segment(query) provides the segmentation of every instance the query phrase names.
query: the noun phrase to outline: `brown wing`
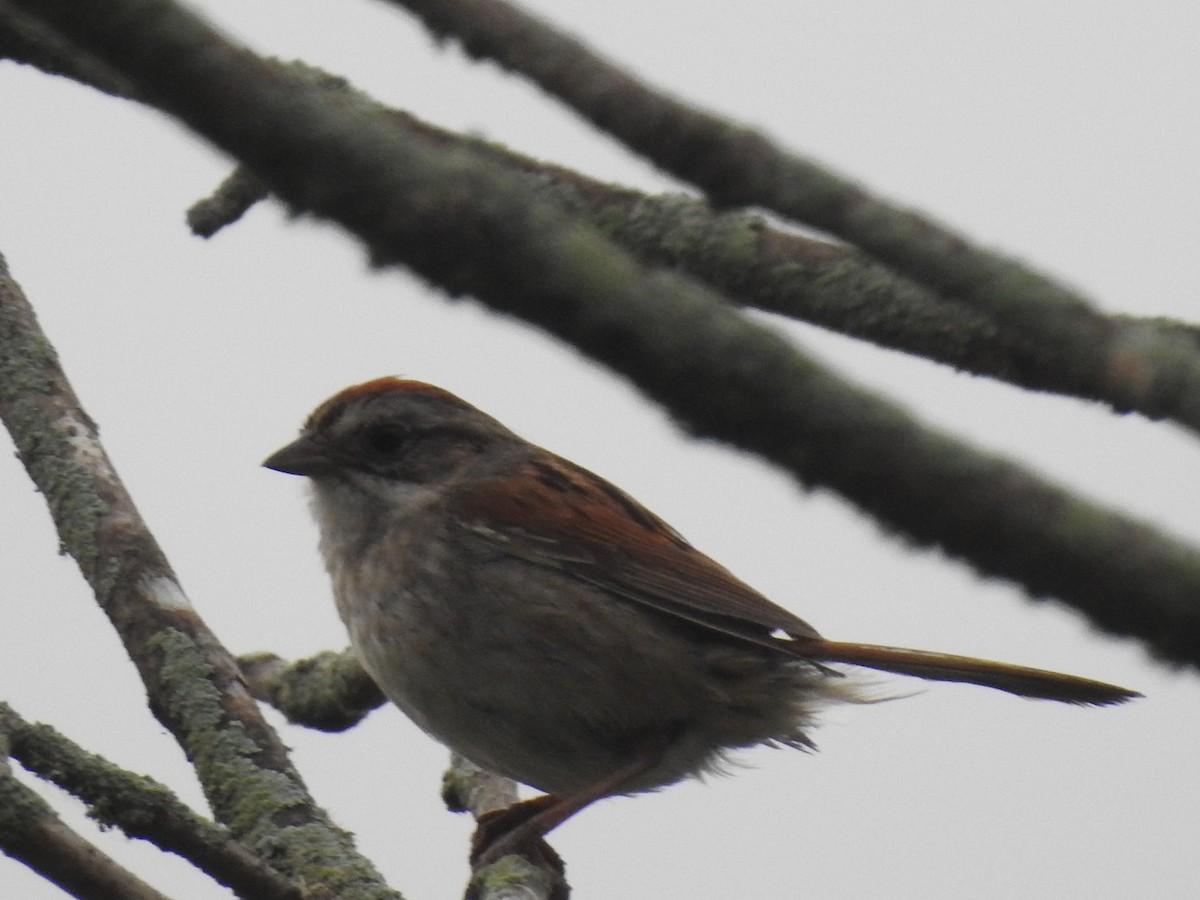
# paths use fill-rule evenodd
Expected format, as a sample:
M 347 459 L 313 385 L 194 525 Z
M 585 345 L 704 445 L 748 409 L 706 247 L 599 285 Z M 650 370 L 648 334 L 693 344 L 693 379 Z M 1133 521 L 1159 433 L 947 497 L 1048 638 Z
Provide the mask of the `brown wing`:
M 505 552 L 570 574 L 618 596 L 721 633 L 804 659 L 818 666 L 823 662 L 846 663 L 933 680 L 973 683 L 1022 696 L 1072 703 L 1101 705 L 1118 703 L 1141 695 L 1123 688 L 1069 675 L 948 654 L 825 640 L 805 622 L 762 596 L 688 543 L 668 525 L 611 484 L 566 460 L 547 454 L 524 464 L 524 471 L 460 494 L 450 508 L 464 526 Z
M 463 525 L 503 546 L 506 552 L 570 573 L 611 593 L 735 637 L 784 651 L 791 640 L 819 637 L 816 631 L 802 620 L 762 596 L 691 545 L 663 521 L 607 481 L 567 461 L 549 454 L 526 463 L 519 476 L 501 479 L 459 496 L 451 508 Z

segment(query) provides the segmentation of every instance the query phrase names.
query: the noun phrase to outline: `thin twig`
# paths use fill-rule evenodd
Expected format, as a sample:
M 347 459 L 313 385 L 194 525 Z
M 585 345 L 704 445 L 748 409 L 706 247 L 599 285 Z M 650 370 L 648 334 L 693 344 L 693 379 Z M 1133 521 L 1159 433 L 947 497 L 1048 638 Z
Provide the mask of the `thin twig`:
M 288 662 L 269 652 L 241 656 L 237 660 L 252 695 L 283 713 L 290 722 L 323 731 L 343 731 L 356 724 L 371 711 L 386 702 L 381 690 L 365 671 L 351 650 L 339 653 L 325 652 L 294 662 Z
M 533 845 L 534 851 L 508 855 L 490 865 L 473 868 L 473 877 L 467 892 L 467 900 L 566 900 L 569 890 L 564 878 L 562 862 L 557 853 L 541 838 Z M 460 754 L 452 753 L 450 766 L 443 776 L 443 798 L 451 811 L 470 813 L 477 821 L 511 807 L 518 802 L 517 785 L 511 780 L 484 770 Z
M 451 812 L 469 812 L 477 821 L 485 815 L 510 807 L 519 801 L 516 782 L 485 770 L 459 754 L 452 752 L 450 765 L 443 776 L 442 797 Z
M 187 212 L 187 223 L 194 233 L 202 237 L 210 237 L 223 227 L 237 220 L 253 206 L 268 196 L 267 188 L 261 181 L 244 167 L 238 167 L 207 197 L 193 205 Z

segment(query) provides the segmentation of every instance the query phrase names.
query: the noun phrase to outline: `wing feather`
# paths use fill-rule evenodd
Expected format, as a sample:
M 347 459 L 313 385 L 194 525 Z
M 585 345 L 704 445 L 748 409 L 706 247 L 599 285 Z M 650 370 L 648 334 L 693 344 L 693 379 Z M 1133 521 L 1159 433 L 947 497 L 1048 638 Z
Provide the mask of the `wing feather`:
M 524 463 L 525 471 L 472 488 L 454 498 L 451 509 L 462 526 L 501 552 L 570 574 L 615 596 L 692 623 L 702 628 L 797 657 L 823 669 L 822 662 L 846 663 L 933 680 L 967 682 L 1023 696 L 1092 705 L 1116 704 L 1140 695 L 1123 688 L 1069 675 L 948 654 L 825 640 L 805 621 L 776 605 L 695 548 L 667 524 L 611 484 L 566 460 L 549 455 Z
M 687 542 L 681 535 L 627 494 L 595 475 L 561 458 L 532 460 L 522 473 L 475 487 L 455 499 L 452 510 L 463 525 L 510 554 L 567 573 L 622 598 L 686 620 L 706 628 L 786 652 L 790 640 L 819 637 L 817 631 L 801 619 L 766 598 Z

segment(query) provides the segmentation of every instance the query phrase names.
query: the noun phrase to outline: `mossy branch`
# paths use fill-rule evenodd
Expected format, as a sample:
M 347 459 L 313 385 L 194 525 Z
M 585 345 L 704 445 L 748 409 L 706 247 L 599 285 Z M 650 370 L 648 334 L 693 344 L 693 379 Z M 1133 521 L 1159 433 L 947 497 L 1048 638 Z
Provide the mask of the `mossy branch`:
M 340 898 L 396 898 L 369 862 L 356 853 L 348 834 L 335 828 L 308 793 L 278 737 L 246 691 L 236 664 L 190 605 L 167 560 L 138 513 L 100 443 L 96 426 L 80 405 L 26 298 L 0 258 L 0 417 L 12 436 L 20 459 L 48 504 L 63 548 L 77 563 L 138 669 L 155 716 L 173 734 L 193 764 L 214 814 L 236 839 L 269 866 L 300 882 L 329 885 Z
M 1068 393 L 1079 393 L 1088 385 L 1104 385 L 1104 394 L 1116 396 L 1115 409 L 1141 409 L 1153 418 L 1170 417 L 1200 431 L 1200 361 L 1192 342 L 1160 329 L 1119 329 L 1082 295 L 1017 260 L 981 246 L 915 210 L 900 207 L 831 168 L 789 152 L 758 131 L 685 102 L 634 77 L 579 40 L 506 0 L 391 0 L 418 16 L 438 41 L 456 40 L 470 57 L 488 59 L 527 78 L 659 168 L 703 190 L 717 208 L 760 207 L 835 236 L 945 298 L 960 303 L 1030 341 L 1047 348 L 1058 358 L 1059 379 L 1075 386 Z
M 0 701 L 0 733 L 7 740 L 11 756 L 22 764 L 24 769 L 76 796 L 88 806 L 89 814 L 103 827 L 117 827 L 130 837 L 142 839 L 180 856 L 246 900 L 299 900 L 303 895 L 299 887 L 269 868 L 231 838 L 227 830 L 193 812 L 164 785 L 145 776 L 134 774 L 95 754 L 88 752 L 47 725 L 27 722 L 6 704 Z

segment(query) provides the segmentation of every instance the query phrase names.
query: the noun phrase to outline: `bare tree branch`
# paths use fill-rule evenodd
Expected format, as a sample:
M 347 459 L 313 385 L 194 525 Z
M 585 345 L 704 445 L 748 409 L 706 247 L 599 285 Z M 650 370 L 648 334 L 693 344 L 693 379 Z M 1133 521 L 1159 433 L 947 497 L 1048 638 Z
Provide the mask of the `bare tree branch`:
M 459 754 L 452 752 L 450 765 L 443 777 L 442 797 L 451 812 L 468 812 L 477 820 L 486 815 L 509 807 L 518 802 L 517 785 L 511 780 L 485 770 Z
M 747 304 L 793 316 L 888 347 L 1030 388 L 1101 401 L 1119 412 L 1137 411 L 1152 419 L 1169 418 L 1197 431 L 1199 407 L 1189 401 L 1200 379 L 1200 358 L 1193 326 L 1175 322 L 1154 322 L 1063 307 L 1064 329 L 1046 328 L 1039 308 L 1037 320 L 1025 325 L 1022 314 L 1011 321 L 921 286 L 851 250 L 766 228 L 757 217 L 717 216 L 697 201 L 648 197 L 602 185 L 575 173 L 490 147 L 493 153 L 527 170 L 540 170 L 579 188 L 592 221 L 647 262 L 670 261 Z M 578 101 L 575 86 L 600 72 L 630 85 L 637 82 L 588 51 L 568 58 L 583 71 L 567 76 L 560 71 L 557 54 L 565 43 L 580 49 L 585 46 L 515 8 L 483 0 L 474 11 L 464 0 L 416 0 L 409 4 L 437 31 L 438 23 L 453 23 L 465 44 L 493 48 L 486 54 L 534 78 L 551 92 Z M 131 83 L 70 45 L 42 23 L 0 0 L 0 54 L 120 96 L 137 96 Z M 209 237 L 267 195 L 265 187 L 253 174 L 239 168 L 208 198 L 189 210 L 189 223 L 198 234 Z M 664 101 L 685 120 L 718 121 L 640 85 L 634 96 Z M 412 127 L 443 142 L 465 140 L 411 119 Z M 544 55 L 528 54 L 524 45 L 510 53 L 509 42 L 531 34 Z M 618 204 L 629 209 L 625 219 L 611 215 Z M 967 243 L 954 235 L 938 247 Z M 636 117 L 637 107 L 616 106 Z M 758 249 L 747 256 L 747 239 Z
M 69 894 L 82 900 L 169 900 L 166 896 L 141 880 L 66 826 L 41 797 L 16 779 L 7 760 L 6 737 L 0 727 L 0 850 L 18 860 Z
M 323 731 L 343 731 L 358 723 L 367 713 L 387 702 L 381 690 L 364 670 L 351 650 L 338 653 L 324 652 L 310 658 L 290 663 L 269 652 L 242 656 L 237 660 L 252 696 L 282 712 L 290 722 Z
M 403 263 L 453 294 L 472 293 L 498 310 L 532 321 L 623 374 L 672 411 L 688 431 L 748 448 L 794 472 L 806 484 L 829 486 L 917 544 L 935 544 L 983 573 L 1019 581 L 1033 596 L 1057 596 L 1112 633 L 1139 637 L 1160 657 L 1200 667 L 1200 553 L 1147 525 L 1081 499 L 1000 457 L 982 453 L 921 424 L 892 404 L 836 378 L 774 333 L 743 316 L 719 295 L 675 274 L 647 270 L 585 225 L 530 197 L 526 183 L 473 152 L 430 152 L 421 141 L 347 96 L 330 103 L 328 93 L 229 43 L 194 16 L 166 0 L 19 0 L 132 79 L 152 100 L 246 163 L 292 206 L 337 221 L 361 237 L 380 263 Z
M 1135 397 L 1107 377 L 1098 381 L 1073 374 L 1068 349 L 1042 334 L 1004 324 L 974 308 L 947 298 L 881 264 L 856 249 L 773 228 L 760 216 L 742 213 L 718 213 L 702 200 L 678 194 L 656 196 L 600 182 L 575 171 L 536 160 L 495 144 L 441 129 L 406 113 L 377 105 L 380 115 L 393 116 L 407 131 L 438 147 L 476 150 L 503 166 L 530 176 L 529 190 L 538 197 L 584 219 L 646 263 L 682 270 L 725 294 L 731 301 L 787 316 L 969 372 L 1032 389 L 1101 402 L 1120 412 L 1136 411 L 1152 419 L 1164 415 L 1160 407 L 1140 403 L 1152 397 L 1139 391 Z M 1103 319 L 1114 343 L 1125 348 L 1119 361 L 1123 379 L 1143 379 L 1160 365 L 1153 354 L 1164 337 L 1181 353 L 1189 346 L 1193 364 L 1200 365 L 1200 346 L 1196 328 L 1180 322 L 1108 315 Z M 209 196 L 188 210 L 188 223 L 204 238 L 239 218 L 254 203 L 268 196 L 264 183 L 240 166 Z M 377 103 L 359 92 L 362 102 Z
M 130 837 L 143 839 L 183 858 L 247 900 L 299 900 L 300 889 L 269 868 L 231 838 L 226 830 L 193 812 L 165 786 L 149 778 L 131 773 L 84 749 L 46 725 L 28 723 L 6 704 L 0 702 L 0 733 L 7 735 L 11 754 L 28 771 L 73 794 L 89 806 L 91 814 L 101 825 L 118 827 Z
M 0 258 L 0 416 L 13 437 L 19 457 L 49 505 L 64 550 L 74 558 L 122 640 L 145 685 L 152 711 L 177 739 L 194 766 L 213 812 L 238 840 L 268 865 L 298 880 L 329 885 L 339 897 L 394 898 L 370 863 L 355 852 L 348 835 L 332 826 L 323 811 L 314 804 L 277 735 L 264 720 L 242 682 L 236 664 L 192 608 L 162 552 L 138 514 L 99 442 L 96 427 L 80 406 L 30 306 Z
M 663 170 L 704 190 L 717 207 L 758 206 L 840 237 L 943 296 L 954 299 L 1054 351 L 1067 394 L 1087 395 L 1089 385 L 1101 385 L 1117 410 L 1138 409 L 1155 419 L 1168 417 L 1200 431 L 1200 362 L 1191 343 L 1155 329 L 1117 329 L 1081 295 L 1018 261 L 982 247 L 913 210 L 898 207 L 838 173 L 784 150 L 764 135 L 676 99 L 644 83 L 597 54 L 584 43 L 504 0 L 391 0 L 416 14 L 439 40 L 456 39 L 471 57 L 486 58 L 526 77 Z
M 268 196 L 266 185 L 244 167 L 237 167 L 214 191 L 211 195 L 194 204 L 187 212 L 187 223 L 194 233 L 202 237 L 210 237 L 223 227 L 237 220 L 255 204 Z
M 40 20 L 17 9 L 4 0 L 0 0 L 0 58 L 32 66 L 49 74 L 66 77 L 111 95 L 130 98 L 136 93 L 131 83 L 66 41 L 56 32 Z
M 468 900 L 564 900 L 568 894 L 561 860 L 543 839 L 538 839 L 538 853 L 524 856 L 510 855 L 489 866 L 473 868 L 473 877 L 467 893 Z M 468 812 L 478 821 L 509 808 L 518 802 L 517 785 L 512 781 L 482 769 L 457 753 L 452 753 L 450 766 L 443 776 L 443 798 L 451 812 Z

